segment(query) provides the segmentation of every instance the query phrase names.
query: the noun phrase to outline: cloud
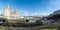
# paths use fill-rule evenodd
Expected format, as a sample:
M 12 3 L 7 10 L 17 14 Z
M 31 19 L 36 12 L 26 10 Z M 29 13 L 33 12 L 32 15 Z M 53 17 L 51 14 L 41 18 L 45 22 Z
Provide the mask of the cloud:
M 47 10 L 47 12 L 46 12 L 42 11 L 44 12 L 39 14 L 44 15 L 48 15 L 59 9 L 60 9 L 60 0 L 51 0 L 50 2 L 49 0 L 49 5 L 42 10 Z
M 60 9 L 60 0 L 51 0 L 50 2 L 49 0 L 49 5 L 42 10 L 44 11 L 42 12 L 36 12 L 38 11 L 31 13 L 33 12 L 30 12 L 26 10 L 20 10 L 18 9 L 20 16 L 31 16 L 42 15 L 48 15 L 54 11 L 58 9 Z M 3 5 L 0 4 L 0 14 L 4 13 L 3 12 L 3 7 L 4 9 Z M 47 10 L 47 12 L 46 12 L 43 10 Z M 37 9 L 35 9 L 35 10 L 39 10 Z M 40 7 L 39 9 L 40 10 Z
M 50 7 L 52 10 L 53 11 L 60 9 L 60 0 L 51 0 L 50 3 Z
M 37 12 L 32 12 L 34 13 L 24 10 L 19 10 L 21 16 L 38 16 L 36 15 L 40 16 L 43 15 L 41 16 L 45 15 L 43 16 L 49 15 L 49 13 L 45 13 Z

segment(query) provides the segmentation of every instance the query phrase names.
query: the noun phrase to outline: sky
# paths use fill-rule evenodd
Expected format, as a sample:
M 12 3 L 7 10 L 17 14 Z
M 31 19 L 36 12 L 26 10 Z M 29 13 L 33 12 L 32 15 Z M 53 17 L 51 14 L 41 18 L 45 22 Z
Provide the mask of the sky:
M 4 10 L 5 5 L 6 6 L 8 6 L 9 3 L 11 12 L 14 12 L 14 8 L 16 8 L 19 13 L 20 16 L 31 16 L 44 15 L 48 15 L 59 9 L 60 9 L 60 0 L 0 0 L 0 14 L 3 14 Z

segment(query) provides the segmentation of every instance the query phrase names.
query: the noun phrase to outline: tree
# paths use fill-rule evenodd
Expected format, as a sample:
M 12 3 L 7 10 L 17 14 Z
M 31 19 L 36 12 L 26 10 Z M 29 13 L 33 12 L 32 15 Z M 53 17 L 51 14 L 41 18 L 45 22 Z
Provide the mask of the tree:
M 56 21 L 58 20 L 56 19 L 60 19 L 60 14 L 55 14 L 51 16 L 46 19 L 52 19 Z

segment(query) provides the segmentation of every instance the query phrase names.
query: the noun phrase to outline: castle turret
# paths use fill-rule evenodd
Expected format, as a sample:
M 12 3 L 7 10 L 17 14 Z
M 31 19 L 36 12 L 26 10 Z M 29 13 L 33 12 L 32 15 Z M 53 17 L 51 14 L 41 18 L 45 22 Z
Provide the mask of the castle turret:
M 16 8 L 14 8 L 14 14 L 17 16 L 15 17 L 19 17 L 19 14 Z
M 4 7 L 4 19 L 6 16 L 6 7 Z
M 10 9 L 10 6 L 9 3 L 7 8 Z
M 7 9 L 5 6 L 4 11 L 4 18 L 10 18 L 10 6 L 8 5 Z
M 14 13 L 11 13 L 10 10 L 10 6 L 8 4 L 7 9 L 5 6 L 4 11 L 4 18 L 9 19 L 14 19 L 19 18 L 19 14 L 16 8 L 14 9 Z

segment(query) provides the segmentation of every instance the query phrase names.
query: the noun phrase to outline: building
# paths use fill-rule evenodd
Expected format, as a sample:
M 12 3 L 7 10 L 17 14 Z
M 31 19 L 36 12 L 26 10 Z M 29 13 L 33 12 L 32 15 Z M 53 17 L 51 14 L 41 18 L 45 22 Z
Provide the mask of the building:
M 10 6 L 8 4 L 8 6 L 4 8 L 4 18 L 9 19 L 14 19 L 19 18 L 19 14 L 16 9 L 15 7 L 14 12 L 11 12 L 10 10 Z

